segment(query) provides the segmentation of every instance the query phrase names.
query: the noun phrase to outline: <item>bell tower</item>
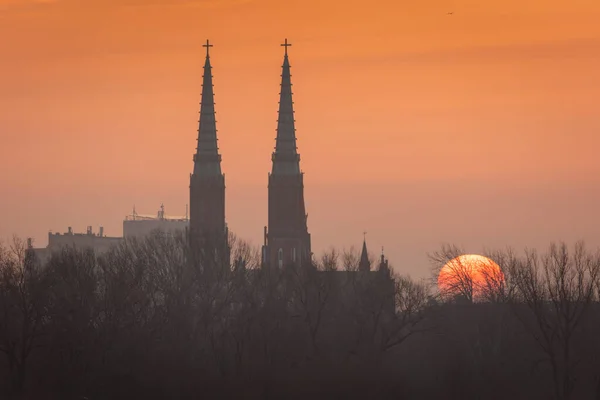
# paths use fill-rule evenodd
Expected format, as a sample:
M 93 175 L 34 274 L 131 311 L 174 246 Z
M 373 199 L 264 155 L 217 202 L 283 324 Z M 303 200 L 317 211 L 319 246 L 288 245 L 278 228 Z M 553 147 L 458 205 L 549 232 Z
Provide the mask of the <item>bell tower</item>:
M 284 58 L 282 67 L 281 84 L 276 142 L 274 151 L 272 155 L 272 170 L 268 177 L 268 229 L 265 229 L 265 242 L 262 253 L 263 266 L 280 268 L 286 265 L 303 265 L 311 262 L 311 253 L 310 234 L 308 233 L 303 190 L 303 173 L 300 169 L 300 156 L 297 151 L 295 125 L 292 96 L 292 89 L 288 48 L 291 44 L 286 39 L 284 43 Z

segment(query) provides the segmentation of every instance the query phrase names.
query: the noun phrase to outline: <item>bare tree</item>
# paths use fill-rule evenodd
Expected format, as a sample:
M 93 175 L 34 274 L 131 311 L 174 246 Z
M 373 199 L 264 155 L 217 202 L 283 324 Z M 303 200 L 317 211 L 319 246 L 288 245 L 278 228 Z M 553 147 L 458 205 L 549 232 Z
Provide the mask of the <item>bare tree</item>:
M 506 301 L 508 295 L 506 285 L 506 276 L 511 264 L 515 262 L 515 255 L 510 251 L 489 253 L 487 257 L 465 254 L 463 250 L 454 245 L 443 245 L 441 250 L 430 254 L 429 257 L 434 266 L 433 273 L 434 282 L 437 286 L 441 297 L 446 300 L 463 299 L 470 303 L 477 301 L 493 302 Z
M 354 343 L 350 349 L 350 354 L 362 357 L 378 363 L 384 353 L 397 347 L 414 334 L 424 329 L 421 324 L 424 318 L 427 305 L 428 295 L 427 286 L 423 283 L 418 283 L 406 276 L 393 275 L 389 277 L 378 270 L 367 275 L 357 275 L 352 284 L 354 294 L 350 299 L 352 312 L 356 329 Z
M 503 251 L 486 251 L 485 256 L 494 262 L 499 267 L 499 271 L 494 265 L 487 265 L 481 269 L 481 275 L 483 279 L 479 286 L 479 290 L 483 301 L 495 303 L 506 303 L 512 298 L 517 288 L 516 283 L 511 274 L 519 262 L 519 258 L 510 247 Z
M 247 269 L 255 269 L 260 267 L 261 263 L 261 256 L 259 248 L 244 240 L 231 231 L 229 231 L 229 246 L 231 253 L 232 269 L 236 270 L 240 268 Z
M 341 256 L 342 260 L 343 267 L 345 271 L 356 271 L 358 268 L 360 260 L 360 252 L 353 245 L 348 249 L 344 249 Z
M 348 248 L 344 248 L 341 254 L 342 264 L 344 271 L 354 271 L 358 270 L 359 265 L 361 257 L 361 250 L 354 246 Z M 368 256 L 369 263 L 372 267 L 376 259 L 375 255 L 370 251 L 367 256 Z
M 6 356 L 11 376 L 11 383 L 14 390 L 21 391 L 25 382 L 27 370 L 27 363 L 33 351 L 43 345 L 42 340 L 44 325 L 48 317 L 46 310 L 46 289 L 47 283 L 43 272 L 34 266 L 28 257 L 26 243 L 15 236 L 10 246 L 6 246 L 0 243 L 0 352 Z
M 571 398 L 575 383 L 575 369 L 578 361 L 573 351 L 574 343 L 594 303 L 598 300 L 596 288 L 600 274 L 600 254 L 589 254 L 582 242 L 578 242 L 571 253 L 566 244 L 552 244 L 546 254 L 539 258 L 537 251 L 527 251 L 524 259 L 513 267 L 511 274 L 518 290 L 514 297 L 514 309 L 518 316 L 545 354 L 551 366 L 555 399 L 566 400 Z
M 91 374 L 97 364 L 97 357 L 103 347 L 99 343 L 103 307 L 99 295 L 99 282 L 97 256 L 91 248 L 79 249 L 68 245 L 53 253 L 45 265 L 46 285 L 48 302 L 47 309 L 48 319 L 45 330 L 47 335 L 45 357 L 53 359 L 58 368 L 51 372 L 56 381 L 75 390 L 85 390 L 86 385 L 91 381 Z
M 428 255 L 433 266 L 432 275 L 432 283 L 438 286 L 439 292 L 442 298 L 447 300 L 456 298 L 457 297 L 462 298 L 469 302 L 473 302 L 473 298 L 475 289 L 474 284 L 473 275 L 470 267 L 462 261 L 459 257 L 465 253 L 462 249 L 454 245 L 444 244 L 440 250 Z
M 332 246 L 328 251 L 324 252 L 321 257 L 320 263 L 318 266 L 318 268 L 324 271 L 337 271 L 338 267 L 339 254 L 337 250 Z
M 389 350 L 399 345 L 415 333 L 423 330 L 419 327 L 426 314 L 426 308 L 428 300 L 428 293 L 427 286 L 421 282 L 416 282 L 407 276 L 397 276 L 394 280 L 394 305 L 395 311 L 388 329 L 385 329 L 382 344 L 384 350 Z
M 310 350 L 313 356 L 318 354 L 320 350 L 318 343 L 318 334 L 321 328 L 325 311 L 331 297 L 335 278 L 336 268 L 334 263 L 337 261 L 337 251 L 333 249 L 322 257 L 324 261 L 322 267 L 325 270 L 318 271 L 318 264 L 311 268 L 302 267 L 296 268 L 289 268 L 287 276 L 291 291 L 289 301 L 292 315 L 298 316 L 305 323 L 310 341 Z

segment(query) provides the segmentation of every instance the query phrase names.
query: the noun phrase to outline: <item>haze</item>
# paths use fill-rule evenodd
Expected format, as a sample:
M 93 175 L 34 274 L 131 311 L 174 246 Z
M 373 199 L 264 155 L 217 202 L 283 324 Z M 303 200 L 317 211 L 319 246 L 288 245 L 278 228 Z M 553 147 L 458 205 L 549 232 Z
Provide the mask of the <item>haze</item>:
M 231 230 L 258 245 L 267 221 L 267 179 L 275 136 L 283 38 L 289 37 L 299 149 L 304 173 L 308 222 L 316 254 L 330 247 L 359 246 L 365 229 L 370 250 L 377 254 L 382 245 L 396 271 L 425 277 L 430 269 L 426 254 L 446 242 L 456 243 L 472 253 L 495 247 L 545 247 L 551 240 L 584 240 L 593 248 L 600 244 L 599 136 L 600 56 L 600 3 L 594 0 L 550 1 L 356 1 L 132 0 L 0 1 L 0 170 L 1 237 L 34 237 L 36 246 L 46 246 L 48 230 L 63 232 L 71 225 L 77 232 L 102 225 L 109 236 L 120 236 L 122 220 L 134 204 L 139 213 L 154 213 L 163 201 L 168 214 L 184 215 L 189 198 L 189 177 L 195 145 L 205 39 L 211 39 L 220 147 L 227 186 L 227 220 Z

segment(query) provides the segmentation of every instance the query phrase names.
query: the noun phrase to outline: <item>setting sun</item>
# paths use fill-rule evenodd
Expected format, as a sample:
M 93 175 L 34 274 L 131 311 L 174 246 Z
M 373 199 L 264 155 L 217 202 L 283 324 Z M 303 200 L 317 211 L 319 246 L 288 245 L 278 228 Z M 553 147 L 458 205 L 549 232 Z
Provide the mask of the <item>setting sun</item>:
M 463 296 L 471 300 L 475 300 L 483 298 L 488 294 L 501 288 L 504 282 L 504 276 L 499 266 L 492 260 L 483 256 L 471 254 L 456 257 L 445 264 L 440 271 L 438 278 L 438 287 L 442 296 Z

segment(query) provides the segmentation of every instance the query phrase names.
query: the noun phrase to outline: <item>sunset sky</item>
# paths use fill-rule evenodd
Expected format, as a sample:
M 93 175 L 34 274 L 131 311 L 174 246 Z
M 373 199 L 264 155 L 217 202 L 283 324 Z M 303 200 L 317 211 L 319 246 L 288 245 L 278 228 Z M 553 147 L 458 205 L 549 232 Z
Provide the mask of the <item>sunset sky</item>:
M 596 0 L 415 0 L 411 1 L 239 0 L 0 0 L 0 238 L 34 236 L 36 246 L 46 246 L 48 231 L 85 231 L 86 225 L 103 226 L 110 237 L 122 235 L 122 220 L 135 204 L 139 213 L 155 213 L 163 201 L 168 214 L 183 215 L 189 199 L 189 177 L 195 145 L 205 39 L 211 39 L 219 142 L 226 179 L 227 221 L 231 230 L 258 245 L 267 221 L 267 176 L 274 144 L 283 49 L 279 45 L 287 37 L 293 45 L 290 50 L 298 143 L 304 177 L 309 229 L 316 254 L 329 247 L 360 246 L 365 229 L 370 250 L 378 255 L 382 245 L 396 271 L 423 277 L 430 271 L 427 256 L 445 242 L 454 243 L 472 253 L 508 245 L 518 248 L 547 246 L 551 240 L 585 240 L 591 248 L 600 246 L 600 3 Z

